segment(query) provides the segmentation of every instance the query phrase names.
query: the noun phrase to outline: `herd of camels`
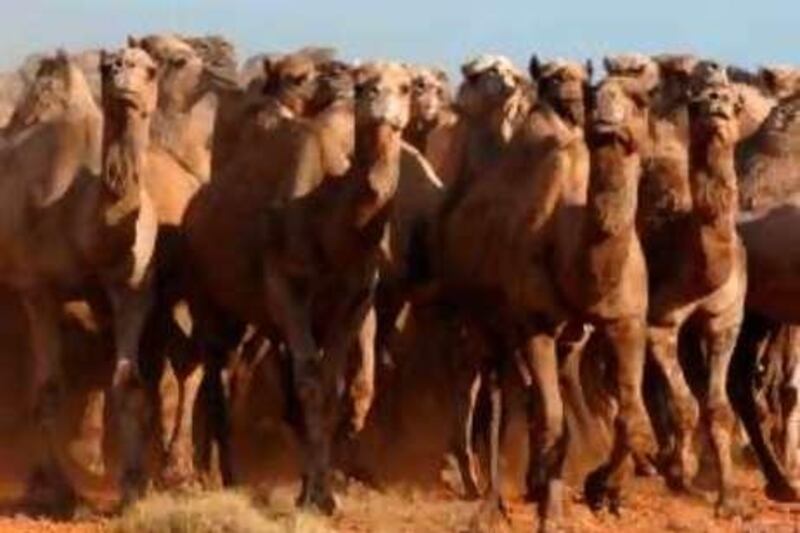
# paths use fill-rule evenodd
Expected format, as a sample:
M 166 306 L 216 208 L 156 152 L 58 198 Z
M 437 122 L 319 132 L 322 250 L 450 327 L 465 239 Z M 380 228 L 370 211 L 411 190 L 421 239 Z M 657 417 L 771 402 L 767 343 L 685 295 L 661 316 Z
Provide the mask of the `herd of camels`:
M 563 518 L 564 468 L 569 441 L 602 429 L 610 437 L 601 461 L 585 477 L 582 487 L 588 506 L 619 511 L 623 487 L 633 471 L 662 474 L 676 491 L 692 491 L 699 460 L 708 455 L 715 471 L 718 514 L 739 512 L 732 453 L 746 441 L 757 455 L 770 499 L 797 501 L 800 460 L 800 329 L 800 221 L 800 68 L 765 67 L 753 72 L 689 55 L 617 55 L 604 59 L 605 76 L 593 73 L 591 63 L 531 58 L 527 74 L 502 55 L 481 55 L 464 63 L 456 90 L 441 69 L 390 62 L 346 63 L 321 47 L 255 57 L 239 69 L 233 48 L 224 38 L 157 35 L 131 39 L 119 50 L 78 57 L 62 52 L 38 59 L 11 111 L 0 140 L 0 282 L 15 292 L 27 317 L 32 360 L 29 410 L 38 430 L 35 463 L 27 489 L 31 504 L 56 513 L 79 498 L 66 475 L 57 428 L 63 396 L 67 345 L 63 314 L 79 313 L 113 338 L 113 369 L 106 389 L 119 446 L 118 484 L 123 506 L 140 498 L 152 476 L 174 485 L 216 467 L 225 485 L 236 484 L 238 467 L 231 445 L 231 412 L 245 387 L 236 371 L 258 352 L 278 361 L 301 457 L 302 486 L 297 503 L 330 513 L 336 508 L 331 470 L 351 464 L 338 449 L 358 450 L 359 433 L 374 413 L 370 406 L 396 382 L 384 376 L 398 363 L 393 340 L 413 316 L 447 332 L 448 343 L 426 365 L 446 361 L 454 375 L 444 384 L 454 396 L 452 452 L 457 460 L 466 498 L 482 498 L 501 511 L 501 442 L 512 387 L 529 397 L 527 494 L 537 505 L 542 531 L 560 527 Z M 162 453 L 155 473 L 145 466 L 146 444 L 162 399 L 151 393 L 167 360 L 179 383 L 175 413 L 160 422 Z M 489 466 L 481 468 L 472 445 L 479 425 L 486 432 Z M 104 462 L 100 437 L 83 450 L 95 465 Z M 200 412 L 206 432 L 199 441 L 192 424 Z

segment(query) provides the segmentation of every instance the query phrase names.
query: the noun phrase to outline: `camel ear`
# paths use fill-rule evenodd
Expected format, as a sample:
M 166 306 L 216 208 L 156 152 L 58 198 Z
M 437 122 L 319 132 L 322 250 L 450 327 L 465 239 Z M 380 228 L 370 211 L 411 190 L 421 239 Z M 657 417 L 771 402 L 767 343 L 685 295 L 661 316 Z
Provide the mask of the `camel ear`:
M 127 40 L 127 46 L 130 48 L 142 48 L 142 43 L 141 39 L 138 39 L 131 35 L 128 35 Z
M 776 92 L 778 84 L 778 80 L 775 71 L 769 68 L 762 68 L 759 73 L 759 76 L 761 80 L 763 85 L 771 92 Z
M 449 85 L 449 77 L 447 73 L 443 70 L 438 68 L 434 68 L 433 71 L 434 75 L 438 81 L 445 85 Z
M 541 66 L 542 66 L 537 54 L 532 54 L 531 59 L 530 57 L 528 68 L 530 76 L 534 80 L 538 80 L 541 75 Z
M 265 57 L 262 61 L 262 70 L 266 79 L 269 80 L 274 73 L 275 66 L 276 60 L 272 57 Z
M 593 79 L 594 68 L 593 63 L 591 59 L 587 59 L 585 65 L 585 70 L 587 78 L 587 83 L 591 83 L 592 77 Z
M 605 70 L 608 75 L 613 75 L 614 65 L 611 60 L 608 56 L 607 56 L 603 58 L 603 66 Z
M 741 93 L 737 93 L 736 98 L 734 105 L 734 111 L 737 116 L 741 115 L 744 109 L 745 105 L 744 97 Z

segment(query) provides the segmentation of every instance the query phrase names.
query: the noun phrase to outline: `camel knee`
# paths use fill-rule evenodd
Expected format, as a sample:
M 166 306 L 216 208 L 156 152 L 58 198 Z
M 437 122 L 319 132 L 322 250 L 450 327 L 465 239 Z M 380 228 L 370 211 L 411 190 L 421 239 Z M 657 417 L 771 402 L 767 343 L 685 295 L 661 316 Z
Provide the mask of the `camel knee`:
M 547 451 L 557 447 L 564 437 L 564 422 L 563 411 L 554 409 L 552 412 L 546 413 L 542 421 L 542 426 L 539 433 L 540 444 L 543 450 Z
M 725 397 L 721 398 L 714 398 L 710 399 L 706 407 L 709 420 L 712 426 L 712 433 L 715 427 L 728 432 L 732 429 L 735 417 L 731 406 Z

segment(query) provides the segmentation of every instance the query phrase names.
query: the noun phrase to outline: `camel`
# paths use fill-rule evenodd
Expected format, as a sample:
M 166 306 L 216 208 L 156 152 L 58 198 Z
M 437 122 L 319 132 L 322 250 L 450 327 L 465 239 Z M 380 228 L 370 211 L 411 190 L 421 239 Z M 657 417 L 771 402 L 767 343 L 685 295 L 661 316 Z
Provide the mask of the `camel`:
M 678 334 L 690 317 L 699 322 L 700 340 L 708 362 L 709 379 L 705 386 L 703 413 L 709 427 L 719 474 L 717 511 L 724 514 L 736 511 L 730 452 L 733 415 L 726 394 L 727 372 L 742 320 L 747 275 L 744 249 L 735 228 L 737 181 L 732 154 L 738 138 L 738 99 L 730 86 L 715 84 L 702 90 L 688 108 L 690 130 L 689 135 L 687 187 L 690 191 L 691 208 L 662 227 L 662 237 L 673 233 L 671 254 L 681 267 L 674 267 L 672 262 L 663 265 L 663 271 L 651 276 L 651 293 L 648 332 L 649 351 L 666 377 L 676 418 L 676 442 L 670 479 L 677 487 L 690 489 L 690 475 L 695 461 L 691 437 L 698 423 L 697 407 L 678 361 Z M 659 265 L 648 262 L 652 270 Z
M 737 148 L 737 166 L 741 175 L 740 192 L 740 203 L 745 210 L 759 210 L 783 202 L 788 197 L 800 190 L 800 175 L 797 170 L 797 158 L 800 153 L 800 128 L 800 92 L 782 101 L 773 109 L 757 132 Z
M 462 108 L 457 125 L 457 136 L 453 138 L 452 150 L 445 153 L 449 157 L 443 162 L 451 181 L 440 206 L 438 218 L 445 219 L 448 209 L 459 201 L 457 197 L 496 164 L 500 155 L 510 141 L 514 131 L 524 121 L 530 106 L 530 88 L 525 76 L 507 58 L 500 56 L 479 56 L 464 63 L 462 70 L 464 80 L 458 92 L 457 105 Z M 474 408 L 481 381 L 480 364 L 468 364 L 462 361 L 480 360 L 480 351 L 474 348 L 481 344 L 469 330 L 460 333 L 465 350 L 476 356 L 463 357 L 460 353 L 452 365 L 460 371 L 454 376 L 453 393 L 455 408 L 451 433 L 452 449 L 458 463 L 467 498 L 476 498 L 480 495 L 476 459 L 472 447 L 472 425 Z M 434 239 L 433 253 L 436 279 L 447 279 L 448 275 L 442 271 L 441 260 L 435 250 L 441 247 L 438 243 L 443 240 L 441 219 L 433 223 Z
M 770 339 L 780 339 L 779 330 L 797 322 L 794 306 L 790 299 L 795 287 L 791 276 L 794 244 L 789 230 L 797 217 L 797 178 L 794 170 L 797 148 L 797 94 L 787 97 L 776 106 L 757 133 L 737 147 L 737 167 L 740 177 L 740 205 L 744 211 L 740 218 L 739 229 L 748 252 L 748 276 L 747 313 L 742 336 L 733 361 L 731 375 L 731 397 L 747 431 L 767 481 L 767 495 L 775 499 L 794 501 L 799 497 L 790 480 L 793 459 L 785 453 L 783 464 L 760 424 L 754 389 L 757 371 L 755 362 L 758 354 L 763 354 L 760 359 L 767 368 L 779 364 L 782 358 L 793 362 L 795 342 L 787 343 L 786 352 L 777 358 L 775 351 L 767 348 Z M 786 376 L 781 386 L 788 401 L 796 389 L 796 368 Z M 787 415 L 786 424 L 791 424 L 793 409 L 790 402 L 786 405 Z M 793 449 L 797 445 L 786 442 L 785 449 Z M 796 439 L 791 433 L 787 433 L 787 439 Z
M 151 170 L 143 176 L 143 183 L 153 201 L 160 227 L 155 260 L 158 264 L 156 309 L 147 324 L 144 348 L 151 354 L 162 354 L 168 349 L 173 355 L 171 362 L 178 372 L 189 372 L 194 369 L 182 364 L 179 349 L 186 341 L 179 325 L 175 323 L 176 274 L 180 261 L 177 230 L 187 204 L 204 179 L 202 165 L 191 164 L 191 155 L 207 150 L 203 136 L 196 138 L 198 119 L 195 102 L 205 102 L 207 94 L 231 90 L 233 85 L 232 78 L 218 67 L 228 56 L 228 50 L 224 47 L 209 59 L 203 58 L 179 38 L 150 36 L 141 40 L 128 38 L 129 47 L 148 49 L 158 57 L 158 101 L 150 123 L 150 141 L 147 149 Z M 187 423 L 180 419 L 178 409 L 171 411 L 162 404 L 162 466 L 159 477 L 169 484 L 177 484 L 191 477 L 191 445 L 186 442 Z M 87 430 L 75 442 L 73 448 L 81 463 L 91 465 L 93 472 L 102 473 L 104 465 L 102 431 L 96 431 L 103 423 L 103 392 L 91 396 L 79 428 Z M 213 38 L 193 40 L 197 47 L 217 43 Z M 146 367 L 161 365 L 160 357 L 155 356 L 143 362 Z M 193 387 L 181 391 L 179 398 L 187 402 Z M 197 382 L 197 373 L 188 375 Z M 147 367 L 148 378 L 153 372 Z
M 483 57 L 464 65 L 465 82 L 460 91 L 460 102 L 467 113 L 484 120 L 482 128 L 477 121 L 467 140 L 482 141 L 481 150 L 464 149 L 460 170 L 441 209 L 439 273 L 443 297 L 462 310 L 468 323 L 479 330 L 497 354 L 508 362 L 517 347 L 535 386 L 538 416 L 531 428 L 532 460 L 529 491 L 539 499 L 540 528 L 546 529 L 561 519 L 562 493 L 561 469 L 564 455 L 563 411 L 558 384 L 555 338 L 570 314 L 552 270 L 550 248 L 555 246 L 555 256 L 568 256 L 564 243 L 566 211 L 588 193 L 588 155 L 583 136 L 585 90 L 589 76 L 582 66 L 558 60 L 541 66 L 537 60 L 531 61 L 531 74 L 539 88 L 539 103 L 529 111 L 530 91 L 519 83 L 505 58 Z M 488 366 L 488 380 L 492 402 L 491 468 L 489 501 L 500 505 L 497 467 L 500 393 L 497 375 L 502 361 L 489 359 L 478 366 Z
M 219 37 L 199 37 L 191 38 L 168 35 L 152 35 L 137 39 L 129 36 L 129 45 L 143 48 L 159 64 L 159 92 L 158 111 L 154 118 L 153 128 L 154 142 L 163 148 L 188 171 L 204 181 L 208 181 L 211 171 L 211 155 L 210 148 L 217 102 L 214 98 L 222 86 L 233 91 L 237 86 L 235 53 L 231 44 Z
M 458 117 L 452 105 L 449 83 L 446 73 L 436 68 L 422 67 L 412 67 L 415 73 L 414 78 L 411 120 L 404 133 L 404 139 L 428 160 L 438 176 L 442 175 L 442 164 L 447 158 L 457 125 Z
M 220 332 L 220 322 L 214 323 L 214 307 L 239 320 L 255 324 L 277 340 L 285 340 L 291 352 L 294 386 L 303 414 L 302 442 L 304 474 L 302 491 L 297 503 L 331 512 L 335 507 L 329 476 L 330 445 L 336 423 L 336 413 L 347 356 L 370 309 L 390 204 L 397 188 L 401 148 L 401 133 L 409 116 L 410 78 L 400 65 L 368 65 L 358 69 L 355 110 L 356 126 L 356 146 L 353 164 L 341 179 L 330 179 L 306 195 L 287 200 L 283 205 L 264 203 L 265 213 L 243 229 L 261 244 L 237 250 L 248 264 L 261 265 L 240 277 L 223 279 L 208 246 L 219 247 L 220 242 L 209 233 L 219 236 L 226 228 L 209 204 L 202 205 L 203 196 L 187 214 L 185 225 L 198 276 L 213 300 L 198 312 L 198 330 L 214 360 L 224 357 L 219 335 L 210 335 L 211 327 Z M 261 287 L 262 298 L 252 298 L 252 287 Z
M 140 51 L 127 50 L 103 57 L 103 120 L 83 76 L 63 52 L 42 63 L 33 86 L 15 112 L 14 127 L 2 152 L 6 197 L 15 207 L 6 209 L 1 280 L 20 293 L 31 329 L 34 364 L 34 418 L 41 432 L 41 446 L 36 452 L 38 465 L 32 479 L 34 489 L 41 485 L 56 492 L 33 493 L 34 502 L 50 507 L 75 501 L 60 471 L 54 425 L 59 403 L 61 344 L 59 326 L 60 302 L 69 294 L 101 293 L 109 299 L 115 340 L 115 365 L 112 384 L 114 404 L 119 416 L 123 450 L 120 484 L 124 503 L 137 497 L 143 488 L 143 410 L 145 405 L 138 377 L 139 341 L 152 299 L 152 259 L 157 229 L 154 205 L 143 185 L 149 162 L 146 156 L 149 122 L 156 100 L 156 67 L 147 55 Z

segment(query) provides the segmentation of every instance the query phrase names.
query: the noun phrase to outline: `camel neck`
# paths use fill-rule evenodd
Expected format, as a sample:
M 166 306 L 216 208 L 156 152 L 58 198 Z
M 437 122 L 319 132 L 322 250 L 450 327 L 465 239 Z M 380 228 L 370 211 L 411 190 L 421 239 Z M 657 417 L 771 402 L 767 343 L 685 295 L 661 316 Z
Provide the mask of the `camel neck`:
M 102 178 L 107 191 L 112 199 L 111 207 L 105 212 L 111 223 L 139 208 L 139 188 L 150 142 L 150 117 L 129 107 L 120 105 L 112 105 L 105 108 L 103 164 Z
M 716 288 L 728 279 L 734 264 L 738 240 L 735 222 L 737 209 L 738 195 L 734 162 L 734 148 L 733 143 L 716 135 L 706 135 L 694 133 L 690 151 L 690 177 L 693 204 L 691 240 L 694 244 L 698 281 L 710 288 Z
M 358 205 L 356 207 L 356 226 L 362 228 L 368 225 L 392 199 L 396 190 L 399 176 L 399 162 L 401 146 L 401 131 L 386 124 L 356 127 L 355 160 L 352 171 L 354 177 L 359 183 Z
M 625 266 L 629 264 L 630 254 L 637 249 L 634 241 L 638 238 L 636 231 L 636 218 L 638 187 L 641 171 L 640 155 L 618 141 L 592 147 L 590 154 L 591 174 L 586 206 L 581 218 L 583 224 L 577 271 L 583 273 L 575 282 L 583 288 L 579 297 L 586 309 L 603 300 L 609 292 L 613 293 L 624 283 L 629 271 Z
M 418 118 L 416 118 L 409 123 L 408 127 L 404 129 L 403 139 L 423 153 L 426 151 L 428 138 L 431 132 L 436 126 L 437 122 L 436 119 L 432 120 L 425 120 Z
M 638 153 L 629 151 L 628 147 L 617 142 L 613 142 L 591 149 L 590 175 L 587 199 L 587 216 L 585 220 L 585 233 L 588 238 L 590 247 L 595 242 L 621 237 L 628 237 L 635 233 L 635 226 L 639 178 L 641 171 L 641 160 Z

